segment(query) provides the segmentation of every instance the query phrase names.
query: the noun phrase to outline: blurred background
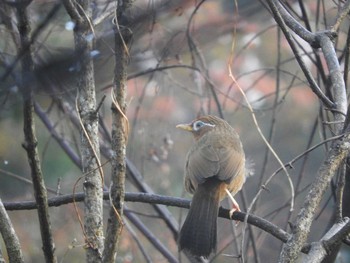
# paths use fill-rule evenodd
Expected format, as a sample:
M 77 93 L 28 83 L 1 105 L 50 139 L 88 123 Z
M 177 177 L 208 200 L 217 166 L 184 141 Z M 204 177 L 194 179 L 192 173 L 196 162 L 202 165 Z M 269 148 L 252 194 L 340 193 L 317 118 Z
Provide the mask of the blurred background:
M 251 171 L 243 189 L 236 198 L 243 212 L 247 210 L 261 186 L 280 166 L 264 143 L 238 86 L 229 75 L 229 68 L 248 98 L 263 134 L 269 141 L 283 163 L 288 163 L 301 154 L 300 159 L 287 167 L 296 191 L 294 212 L 290 212 L 291 190 L 284 172 L 277 173 L 261 194 L 251 212 L 290 232 L 288 222 L 293 222 L 328 148 L 326 143 L 305 154 L 307 149 L 332 136 L 331 117 L 310 89 L 285 40 L 268 11 L 259 1 L 238 1 L 238 8 L 232 0 L 184 1 L 150 1 L 136 0 L 124 18 L 133 32 L 129 63 L 127 116 L 130 124 L 127 157 L 141 173 L 142 179 L 157 194 L 190 198 L 183 188 L 183 170 L 187 151 L 192 143 L 192 136 L 174 128 L 177 124 L 187 122 L 203 114 L 222 115 L 240 134 Z M 33 0 L 29 6 L 32 32 L 36 30 L 53 8 L 58 8 L 34 41 L 35 69 L 37 79 L 35 99 L 43 115 L 35 120 L 44 177 L 51 196 L 71 193 L 82 172 L 62 149 L 42 121 L 45 117 L 50 120 L 55 131 L 79 154 L 79 130 L 72 121 L 77 93 L 75 75 L 79 68 L 75 61 L 73 31 L 74 25 L 63 7 L 51 0 Z M 30 171 L 25 152 L 21 145 L 23 141 L 22 99 L 16 82 L 19 66 L 14 65 L 9 75 L 4 77 L 17 55 L 15 34 L 6 23 L 17 23 L 13 11 L 8 5 L 0 3 L 0 74 L 2 78 L 0 84 L 0 195 L 3 202 L 33 200 L 33 190 L 30 182 Z M 108 134 L 111 129 L 110 95 L 114 71 L 114 41 L 112 21 L 115 2 L 93 1 L 95 35 L 91 36 L 96 48 L 92 54 L 95 60 L 97 102 L 105 96 L 100 112 L 102 127 L 101 140 L 108 144 Z M 73 204 L 50 208 L 54 238 L 59 262 L 84 262 L 84 239 Z M 36 211 L 14 211 L 9 213 L 21 242 L 26 262 L 44 262 Z M 282 242 L 255 227 L 247 228 L 243 251 L 247 262 L 273 262 L 277 260 Z M 164 258 L 131 223 L 130 228 L 123 231 L 117 262 L 146 262 L 132 234 L 131 229 L 143 245 L 153 262 L 167 262 Z M 219 219 L 218 253 L 213 262 L 240 262 L 222 254 L 239 255 L 241 248 L 243 223 L 234 226 L 235 222 Z M 164 245 L 177 256 L 177 246 L 172 234 L 150 205 L 126 203 L 128 209 L 136 214 Z M 337 2 L 303 1 L 311 26 L 315 30 L 327 28 L 335 19 L 338 7 Z M 320 238 L 331 221 L 335 203 L 334 194 L 331 188 L 323 201 L 310 236 L 310 241 Z M 316 64 L 314 51 L 299 38 L 299 47 L 310 69 L 323 86 L 325 82 Z M 348 24 L 343 27 L 337 39 L 340 57 L 346 40 Z M 180 225 L 187 211 L 176 207 L 167 207 Z M 284 1 L 285 6 L 300 18 L 301 14 L 299 5 L 293 1 Z M 105 184 L 109 186 L 110 164 L 104 157 Z M 346 262 L 350 253 L 344 249 L 338 256 L 338 262 Z M 139 191 L 129 179 L 126 186 L 129 192 Z M 76 191 L 82 191 L 82 181 L 77 183 Z M 251 238 L 255 239 L 254 250 Z M 229 207 L 225 200 L 222 205 Z

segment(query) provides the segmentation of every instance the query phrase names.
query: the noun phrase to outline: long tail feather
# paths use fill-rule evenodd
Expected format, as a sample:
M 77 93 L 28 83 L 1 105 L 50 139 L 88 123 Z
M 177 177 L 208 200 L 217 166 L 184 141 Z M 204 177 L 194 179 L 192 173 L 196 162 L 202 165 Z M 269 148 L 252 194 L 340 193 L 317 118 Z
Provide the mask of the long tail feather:
M 211 253 L 216 250 L 217 236 L 217 220 L 219 205 L 219 193 L 218 189 L 220 181 L 212 177 L 202 184 L 200 184 L 194 194 L 191 204 L 191 206 L 185 221 L 181 229 L 179 239 L 179 246 L 180 250 L 186 250 L 195 256 L 201 256 L 208 258 Z

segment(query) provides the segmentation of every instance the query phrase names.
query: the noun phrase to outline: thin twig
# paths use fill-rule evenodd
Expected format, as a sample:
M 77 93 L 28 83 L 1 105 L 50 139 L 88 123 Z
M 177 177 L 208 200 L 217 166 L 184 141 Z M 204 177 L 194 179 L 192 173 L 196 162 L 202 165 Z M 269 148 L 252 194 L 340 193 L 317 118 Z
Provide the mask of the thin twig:
M 5 71 L 0 77 L 0 82 L 4 82 L 11 73 L 15 68 L 20 61 L 26 54 L 30 49 L 32 45 L 47 26 L 50 25 L 50 22 L 53 18 L 58 12 L 60 8 L 61 4 L 60 2 L 57 2 L 47 14 L 46 16 L 36 28 L 32 33 L 29 40 L 21 49 L 18 53 L 11 65 L 8 66 Z
M 203 55 L 196 44 L 191 34 L 191 31 L 194 18 L 197 12 L 202 5 L 206 0 L 201 0 L 196 6 L 191 15 L 188 21 L 186 31 L 186 35 L 191 56 L 192 64 L 196 66 L 196 57 L 198 57 L 200 62 L 200 66 L 204 71 L 205 72 L 204 77 L 207 82 L 208 85 L 215 102 L 220 118 L 224 118 L 223 112 L 221 106 L 221 104 L 219 100 L 215 90 L 215 86 L 210 79 L 209 75 L 204 56 Z M 197 80 L 196 82 L 198 86 L 200 85 Z
M 336 21 L 335 22 L 333 26 L 331 27 L 332 31 L 338 32 L 336 31 L 338 31 L 341 24 L 344 19 L 346 18 L 350 11 L 350 1 L 348 0 L 347 0 L 343 6 L 340 11 L 337 15 Z

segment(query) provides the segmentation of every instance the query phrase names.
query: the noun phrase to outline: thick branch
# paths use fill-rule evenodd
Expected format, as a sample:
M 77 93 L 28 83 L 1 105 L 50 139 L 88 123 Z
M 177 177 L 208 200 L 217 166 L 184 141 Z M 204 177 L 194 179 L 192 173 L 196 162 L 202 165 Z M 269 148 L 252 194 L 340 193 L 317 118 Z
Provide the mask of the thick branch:
M 170 206 L 173 206 L 183 208 L 190 208 L 190 200 L 185 199 L 181 198 L 164 196 L 155 194 L 139 193 L 125 193 L 125 201 L 130 202 L 137 202 Z M 262 229 L 284 242 L 286 242 L 289 236 L 286 232 L 269 222 L 262 218 L 250 214 L 248 217 L 248 223 L 249 223 Z M 74 199 L 77 202 L 82 202 L 84 199 L 84 193 L 76 193 L 73 198 L 73 194 L 65 195 L 54 197 L 49 199 L 49 206 L 59 206 L 73 203 Z M 21 202 L 5 202 L 4 205 L 6 209 L 10 211 L 30 210 L 38 208 L 35 201 L 25 201 Z M 246 214 L 242 212 L 237 212 L 233 214 L 232 220 L 238 220 L 243 222 L 245 218 Z M 221 208 L 219 212 L 219 217 L 230 219 L 229 210 Z M 104 200 L 109 200 L 109 192 L 104 192 Z
M 132 34 L 131 30 L 128 28 L 118 24 L 118 20 L 128 6 L 132 2 L 126 1 L 122 1 L 117 11 L 117 16 L 114 21 L 115 47 L 115 62 L 114 81 L 112 111 L 112 117 L 113 121 L 112 126 L 112 148 L 113 152 L 112 161 L 111 188 L 110 186 L 111 202 L 112 205 L 110 209 L 105 242 L 105 248 L 103 256 L 103 262 L 108 263 L 115 262 L 117 252 L 117 248 L 123 225 L 122 219 L 125 190 L 126 164 L 125 165 L 126 153 L 126 147 L 128 132 L 128 121 L 125 114 L 126 110 L 127 67 L 129 60 L 129 54 L 128 45 L 131 40 Z
M 130 202 L 139 202 L 143 203 L 163 205 L 184 208 L 190 208 L 190 200 L 181 198 L 165 196 L 161 195 L 144 193 L 125 193 L 125 201 Z M 262 218 L 250 214 L 248 217 L 248 223 L 249 223 L 262 229 L 284 242 L 288 239 L 289 235 L 284 231 L 273 224 Z M 71 194 L 54 197 L 49 199 L 49 206 L 55 207 L 67 204 L 71 204 L 75 199 L 75 202 L 83 202 L 85 194 L 83 193 L 76 193 L 75 195 Z M 4 205 L 7 210 L 12 211 L 28 210 L 37 209 L 37 205 L 35 201 L 24 201 L 22 202 L 5 202 Z M 232 220 L 238 220 L 244 222 L 246 214 L 242 212 L 237 212 L 232 215 Z M 221 208 L 219 212 L 219 217 L 230 219 L 229 210 Z M 105 191 L 103 196 L 105 200 L 109 200 L 110 193 Z
M 349 153 L 350 143 L 350 136 L 348 133 L 347 135 L 338 140 L 333 143 L 326 159 L 320 168 L 318 175 L 312 185 L 304 203 L 302 208 L 299 213 L 291 236 L 283 247 L 280 256 L 279 262 L 296 262 L 298 255 L 306 241 L 309 234 L 311 225 L 317 208 L 332 178 L 341 164 Z
M 310 87 L 312 90 L 318 97 L 326 107 L 330 108 L 334 108 L 334 104 L 322 91 L 316 82 L 311 73 L 308 69 L 299 52 L 291 34 L 286 26 L 287 20 L 289 24 L 293 21 L 288 17 L 281 15 L 285 13 L 280 13 L 280 10 L 284 10 L 277 1 L 273 0 L 268 0 L 268 4 L 273 14 L 274 18 L 283 32 L 291 48 L 298 63 L 310 85 Z M 313 38 L 309 40 L 310 45 L 314 42 Z M 294 28 L 300 28 L 300 24 L 296 24 Z M 307 31 L 306 28 L 304 33 Z M 309 38 L 307 37 L 305 40 Z M 293 25 L 288 25 L 291 26 Z
M 75 152 L 57 132 L 54 125 L 50 119 L 47 115 L 41 108 L 38 104 L 35 104 L 35 110 L 38 115 L 41 119 L 53 137 L 72 160 L 80 169 L 81 167 L 81 163 L 80 158 Z M 155 192 L 144 182 L 143 177 L 134 165 L 126 158 L 127 175 L 136 187 L 142 192 L 152 194 Z M 159 216 L 165 223 L 173 234 L 175 240 L 177 239 L 178 223 L 166 207 L 153 202 L 154 209 L 158 212 Z M 109 147 L 101 142 L 101 151 L 104 156 L 108 159 L 112 159 L 113 153 Z M 66 109 L 66 111 L 69 115 L 74 125 L 78 126 L 78 120 L 76 114 L 69 109 Z M 21 209 L 21 207 L 24 209 L 35 209 L 35 204 L 23 203 L 23 206 L 18 207 L 17 209 Z M 57 201 L 57 206 L 64 204 L 65 200 L 62 204 L 60 198 Z M 146 231 L 143 229 L 139 230 L 148 238 Z M 129 219 L 130 212 L 125 216 Z M 68 198 L 67 204 L 68 202 L 69 204 L 72 200 Z M 55 202 L 49 204 L 55 206 L 56 206 Z M 107 197 L 108 197 L 105 192 L 105 201 Z M 77 199 L 81 201 L 78 194 Z M 56 193 L 56 190 L 53 190 L 53 193 Z M 55 201 L 54 198 L 50 200 Z M 84 198 L 81 195 L 80 198 Z M 154 244 L 155 246 L 158 244 Z M 67 104 L 64 105 L 68 106 Z
M 343 122 L 344 122 L 347 110 L 347 98 L 344 79 L 343 78 L 340 67 L 336 52 L 332 40 L 332 36 L 328 35 L 326 31 L 322 33 L 319 33 L 317 39 L 320 45 L 326 61 L 329 73 L 330 83 L 333 94 L 334 101 L 336 104 L 336 111 L 334 111 L 335 119 L 337 123 L 336 133 L 339 134 L 343 127 Z
M 281 16 L 282 16 L 285 23 L 290 29 L 300 37 L 310 44 L 311 46 L 315 48 L 320 48 L 319 43 L 316 39 L 316 35 L 308 30 L 302 25 L 288 12 L 285 9 L 277 0 L 273 0 L 274 4 Z
M 135 193 L 127 192 L 125 195 L 125 202 L 136 202 L 148 204 L 153 204 L 171 206 L 190 209 L 190 200 L 182 198 L 172 197 L 162 195 L 143 193 Z M 270 234 L 283 242 L 287 242 L 291 236 L 282 229 L 268 221 L 260 217 L 250 214 L 249 213 L 247 222 L 250 224 L 259 228 Z M 73 203 L 73 201 L 78 202 L 83 202 L 85 193 L 79 192 L 81 193 L 63 195 L 50 198 L 48 201 L 49 207 L 56 207 Z M 5 202 L 4 207 L 9 211 L 16 211 L 37 209 L 37 205 L 35 201 L 24 201 L 20 202 Z M 219 211 L 219 217 L 231 220 L 244 222 L 246 215 L 244 212 L 237 212 L 233 213 L 232 218 L 230 217 L 229 210 L 221 207 Z M 305 244 L 301 250 L 304 253 L 308 253 L 311 247 L 311 244 Z M 103 195 L 104 200 L 109 200 L 110 195 L 108 191 L 105 191 Z M 132 213 L 130 210 L 128 216 Z
M 77 68 L 78 72 L 77 83 L 78 90 L 77 99 L 77 107 L 80 124 L 81 148 L 80 148 L 82 163 L 82 170 L 84 174 L 84 189 L 85 193 L 84 206 L 84 231 L 86 242 L 86 262 L 101 262 L 104 244 L 103 223 L 103 175 L 100 160 L 98 130 L 98 116 L 96 110 L 96 95 L 95 90 L 94 67 L 91 52 L 94 46 L 93 29 L 90 22 L 92 15 L 92 2 L 89 0 L 73 1 L 67 0 L 64 3 L 67 12 L 75 23 L 74 31 L 75 51 L 77 55 Z
M 17 10 L 18 20 L 18 27 L 20 35 L 21 50 L 18 52 L 24 54 L 21 59 L 22 71 L 22 80 L 21 86 L 24 103 L 23 109 L 24 133 L 25 140 L 23 146 L 27 153 L 28 160 L 31 170 L 35 198 L 38 205 L 38 214 L 40 225 L 41 236 L 43 244 L 43 249 L 46 261 L 47 262 L 56 262 L 57 260 L 54 254 L 55 247 L 52 236 L 49 215 L 48 211 L 47 194 L 43 177 L 41 167 L 37 145 L 34 117 L 33 94 L 33 81 L 30 85 L 26 85 L 29 79 L 33 77 L 34 65 L 30 48 L 31 44 L 30 33 L 30 27 L 28 17 L 26 12 L 26 8 L 20 5 Z
M 62 1 L 64 5 L 67 12 L 73 21 L 77 24 L 82 24 L 84 21 L 83 17 L 80 14 L 77 9 L 77 5 L 74 5 L 72 1 L 70 0 L 64 0 Z
M 10 262 L 16 263 L 20 263 L 25 261 L 24 260 L 18 238 L 15 232 L 10 219 L 6 211 L 1 199 L 0 200 L 0 232 L 4 241 L 6 248 L 8 256 Z
M 342 242 L 343 239 L 349 234 L 350 228 L 350 223 L 349 218 L 343 218 L 345 219 L 341 221 L 333 226 L 319 242 L 315 242 L 311 244 L 311 248 L 310 251 L 303 261 L 304 263 L 311 262 L 315 263 L 322 262 L 322 261 L 325 257 L 331 251 L 334 246 Z
M 285 26 L 286 25 L 300 37 L 310 44 L 314 48 L 321 48 L 327 63 L 334 99 L 336 110 L 334 112 L 336 121 L 339 123 L 336 129 L 338 134 L 341 131 L 347 108 L 347 100 L 344 80 L 342 76 L 339 64 L 333 43 L 333 41 L 337 34 L 334 30 L 338 27 L 334 26 L 333 30 L 323 31 L 312 33 L 305 28 L 287 12 L 279 2 L 275 0 L 268 2 L 277 22 L 283 31 L 294 53 L 297 60 L 309 82 L 313 90 L 328 107 L 331 106 L 324 95 L 314 82 L 313 78 L 304 65 L 299 57 L 289 32 Z M 347 3 L 342 10 L 348 10 L 349 4 Z M 340 15 L 339 21 L 345 15 Z

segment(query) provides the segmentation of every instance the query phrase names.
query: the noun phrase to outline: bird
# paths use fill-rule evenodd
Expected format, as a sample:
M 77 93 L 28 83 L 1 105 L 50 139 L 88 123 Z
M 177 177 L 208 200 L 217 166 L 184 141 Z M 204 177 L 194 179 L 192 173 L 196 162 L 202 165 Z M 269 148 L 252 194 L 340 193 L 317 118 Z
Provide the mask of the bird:
M 187 192 L 193 194 L 193 196 L 187 216 L 180 231 L 178 241 L 179 250 L 187 251 L 194 256 L 199 257 L 208 258 L 212 253 L 216 251 L 217 241 L 217 219 L 220 203 L 225 197 L 227 193 L 231 193 L 233 201 L 233 207 L 230 214 L 235 211 L 241 211 L 238 204 L 233 197 L 241 189 L 245 181 L 245 156 L 242 144 L 238 134 L 226 121 L 218 117 L 211 115 L 207 115 L 198 118 L 187 124 L 180 124 L 175 127 L 183 130 L 191 132 L 194 137 L 194 143 L 188 152 L 186 159 L 185 167 L 184 186 Z

